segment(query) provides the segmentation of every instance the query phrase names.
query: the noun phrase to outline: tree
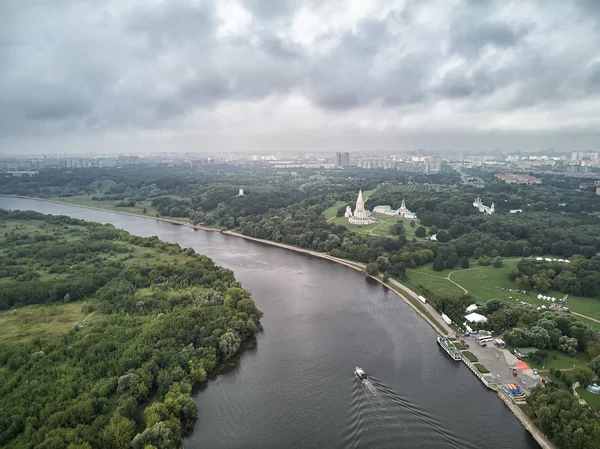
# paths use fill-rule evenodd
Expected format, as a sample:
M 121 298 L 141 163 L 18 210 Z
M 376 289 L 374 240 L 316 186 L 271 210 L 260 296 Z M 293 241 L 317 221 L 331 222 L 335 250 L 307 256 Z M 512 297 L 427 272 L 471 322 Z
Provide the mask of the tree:
M 465 269 L 469 268 L 470 264 L 469 259 L 466 257 L 462 257 L 460 260 L 460 264 L 461 268 Z
M 492 259 L 492 265 L 494 268 L 498 268 L 502 267 L 504 262 L 503 261 L 502 257 L 498 256 Z
M 531 256 L 532 252 L 530 247 L 529 246 L 525 246 L 522 251 L 521 255 L 522 257 L 527 258 Z
M 535 274 L 532 278 L 534 287 L 538 292 L 543 293 L 547 292 L 550 288 L 551 284 L 550 282 L 544 275 L 540 274 Z
M 375 276 L 379 274 L 379 266 L 374 262 L 373 262 L 366 265 L 366 272 L 371 276 Z
M 433 270 L 436 271 L 443 271 L 445 268 L 445 263 L 442 257 L 438 253 L 438 255 L 434 261 L 433 266 Z
M 572 373 L 574 378 L 581 386 L 585 386 L 593 382 L 593 380 L 597 377 L 595 372 L 587 366 L 578 366 L 573 369 Z
M 241 342 L 241 340 L 237 333 L 230 331 L 223 334 L 219 342 L 219 348 L 225 360 L 229 359 L 238 352 Z
M 449 256 L 445 263 L 445 268 L 448 269 L 452 269 L 457 265 L 458 261 L 458 257 L 456 253 L 454 252 L 452 252 Z
M 439 242 L 445 243 L 449 241 L 450 240 L 450 236 L 447 231 L 442 230 L 438 232 L 436 238 Z
M 410 222 L 410 226 L 411 228 L 415 228 L 416 224 L 415 220 L 411 220 Z
M 134 421 L 130 420 L 119 414 L 113 414 L 108 425 L 102 432 L 102 438 L 104 442 L 103 446 L 112 449 L 128 449 L 131 443 L 136 425 Z
M 425 237 L 427 233 L 426 228 L 422 226 L 419 226 L 415 231 L 415 236 L 418 237 Z
M 479 257 L 477 261 L 479 265 L 484 266 L 489 266 L 491 263 L 491 258 L 487 256 L 483 255 L 480 257 Z
M 564 335 L 559 338 L 557 349 L 562 352 L 566 353 L 574 357 L 577 353 L 578 342 L 576 338 L 569 337 Z
M 429 234 L 430 236 L 434 235 L 438 233 L 438 228 L 434 225 L 435 226 L 431 226 L 431 228 L 429 230 Z
M 522 275 L 516 279 L 517 289 L 526 291 L 530 290 L 531 286 L 529 278 L 527 275 Z
M 586 350 L 589 355 L 592 359 L 597 357 L 600 356 L 600 342 L 590 342 L 587 347 Z
M 383 272 L 387 272 L 391 269 L 391 265 L 389 259 L 385 256 L 379 256 L 376 260 L 376 264 L 378 265 L 379 271 Z
M 588 367 L 594 371 L 599 377 L 600 375 L 600 356 L 597 356 L 591 360 L 588 364 Z

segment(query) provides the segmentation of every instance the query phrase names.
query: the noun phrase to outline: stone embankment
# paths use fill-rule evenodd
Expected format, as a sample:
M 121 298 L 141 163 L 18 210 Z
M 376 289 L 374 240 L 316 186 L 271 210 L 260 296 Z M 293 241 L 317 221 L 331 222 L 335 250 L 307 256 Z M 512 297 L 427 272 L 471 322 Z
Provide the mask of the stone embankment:
M 541 448 L 546 449 L 557 449 L 531 421 L 527 416 L 512 400 L 505 392 L 498 388 L 498 395 L 500 398 L 519 420 L 525 428 L 525 429 L 529 431 Z

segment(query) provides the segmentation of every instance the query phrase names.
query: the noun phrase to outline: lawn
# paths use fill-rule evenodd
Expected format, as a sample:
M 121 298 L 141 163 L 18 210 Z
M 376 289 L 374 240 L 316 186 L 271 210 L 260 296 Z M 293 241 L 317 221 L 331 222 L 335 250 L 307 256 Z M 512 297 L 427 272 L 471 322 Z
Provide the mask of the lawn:
M 585 400 L 588 405 L 592 408 L 598 410 L 600 410 L 600 394 L 595 394 L 588 391 L 584 388 L 578 388 L 577 391 L 581 398 Z
M 485 374 L 485 373 L 489 373 L 489 370 L 482 365 L 482 364 L 477 363 L 475 366 L 479 372 Z
M 473 354 L 469 351 L 463 351 L 462 355 L 463 354 L 470 362 L 477 362 L 478 360 L 478 358 Z
M 338 201 L 331 207 L 325 210 L 323 213 L 327 221 L 328 221 L 336 217 L 338 209 L 346 204 L 346 202 L 342 201 Z
M 329 222 L 336 225 L 347 227 L 346 228 L 351 231 L 371 235 L 387 236 L 390 235 L 390 229 L 401 218 L 396 216 L 390 216 L 383 214 L 373 213 L 373 217 L 377 220 L 375 223 L 367 225 L 356 225 L 349 223 L 348 218 L 344 217 L 335 217 Z
M 81 302 L 72 302 L 74 303 L 62 304 L 28 306 L 1 312 L 0 315 L 0 327 L 2 331 L 0 334 L 0 342 L 19 341 L 24 341 L 36 338 L 59 334 L 66 334 L 72 327 L 75 322 L 80 322 L 84 317 Z
M 562 369 L 572 369 L 574 366 L 587 364 L 590 360 L 589 354 L 582 352 L 578 353 L 576 357 L 572 357 L 556 350 L 546 350 L 548 357 L 541 363 L 536 362 L 529 358 L 522 359 L 523 361 L 532 368 L 545 369 L 553 368 Z
M 434 272 L 431 265 L 427 265 L 416 269 L 407 269 L 408 279 L 411 284 L 415 286 L 421 285 L 431 290 L 432 292 L 441 296 L 446 296 L 461 295 L 464 293 L 462 289 L 446 279 L 446 276 L 453 270 L 448 270 L 441 272 Z
M 595 319 L 600 320 L 600 298 L 581 297 L 570 295 L 567 298 L 565 306 L 573 311 L 587 316 Z M 558 298 L 563 296 L 563 294 L 556 292 L 551 292 L 550 295 Z

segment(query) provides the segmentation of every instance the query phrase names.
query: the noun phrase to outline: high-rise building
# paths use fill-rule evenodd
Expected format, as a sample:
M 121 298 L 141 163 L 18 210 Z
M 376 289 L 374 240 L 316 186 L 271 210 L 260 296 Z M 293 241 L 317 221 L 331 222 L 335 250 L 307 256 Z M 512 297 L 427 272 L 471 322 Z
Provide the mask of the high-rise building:
M 350 153 L 347 152 L 343 153 L 337 152 L 336 155 L 336 165 L 342 167 L 349 166 L 350 164 Z

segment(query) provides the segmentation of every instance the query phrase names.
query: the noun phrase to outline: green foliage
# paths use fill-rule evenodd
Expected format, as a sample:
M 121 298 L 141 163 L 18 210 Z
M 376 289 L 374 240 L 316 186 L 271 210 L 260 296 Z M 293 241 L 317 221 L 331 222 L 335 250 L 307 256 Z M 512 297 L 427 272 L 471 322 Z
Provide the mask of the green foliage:
M 459 260 L 457 254 L 453 251 L 448 257 L 446 260 L 445 264 L 445 268 L 448 269 L 454 269 L 457 264 Z
M 421 226 L 419 226 L 415 231 L 415 235 L 422 238 L 426 236 L 427 232 L 425 227 Z
M 366 272 L 371 276 L 375 276 L 379 274 L 379 266 L 376 264 L 378 263 L 370 263 L 366 265 Z
M 484 255 L 485 256 L 480 256 L 477 261 L 479 265 L 483 266 L 487 266 L 491 265 L 492 261 L 493 260 L 489 257 Z
M 446 243 L 450 240 L 450 236 L 447 231 L 441 230 L 436 235 L 437 242 L 438 241 L 442 243 Z
M 491 372 L 486 368 L 486 367 L 479 363 L 476 363 L 475 366 L 479 372 L 483 374 Z
M 498 256 L 492 259 L 492 266 L 495 268 L 499 268 L 503 266 L 504 264 L 502 257 Z
M 588 354 L 592 359 L 596 357 L 600 356 L 600 342 L 596 341 L 594 341 L 589 343 L 586 350 Z
M 538 311 L 531 306 L 515 305 L 497 300 L 493 300 L 488 302 L 482 312 L 487 314 L 488 325 L 495 333 L 504 333 L 504 338 L 507 343 L 515 347 L 534 347 L 541 350 L 548 349 L 556 349 L 574 357 L 579 351 L 583 351 L 592 339 L 592 332 L 588 329 L 576 317 L 553 310 Z M 533 359 L 545 358 L 544 354 L 538 350 Z
M 438 254 L 438 255 L 434 261 L 433 266 L 433 270 L 436 271 L 443 271 L 445 268 L 445 264 L 444 260 L 441 255 L 442 254 Z
M 6 264 L 6 257 L 0 257 L 0 266 L 6 269 L 0 296 L 5 307 L 37 302 L 50 313 L 54 308 L 75 309 L 89 316 L 86 321 L 64 335 L 53 334 L 24 339 L 20 337 L 0 339 L 0 370 L 3 378 L 0 387 L 0 445 L 8 449 L 30 447 L 144 448 L 149 445 L 159 448 L 179 447 L 180 439 L 188 433 L 196 417 L 196 406 L 190 395 L 189 384 L 203 382 L 216 364 L 237 354 L 245 341 L 256 334 L 261 314 L 247 291 L 239 287 L 231 271 L 218 267 L 206 257 L 154 238 L 140 238 L 106 225 L 32 213 L 0 211 L 0 222 L 16 231 L 7 233 L 0 250 L 4 255 L 18 251 L 18 257 L 11 257 L 13 264 Z M 12 273 L 18 268 L 39 272 L 37 283 L 43 284 L 45 293 L 28 280 L 19 281 Z M 49 243 L 55 245 L 56 258 Z M 24 309 L 16 309 L 17 318 Z M 133 254 L 145 256 L 127 258 Z M 84 303 L 72 303 L 83 298 Z M 50 301 L 60 305 L 45 305 Z
M 578 366 L 573 369 L 572 374 L 574 378 L 581 386 L 585 386 L 592 383 L 597 376 L 593 370 L 587 366 Z
M 470 362 L 477 362 L 478 360 L 478 358 L 473 354 L 469 351 L 464 351 L 463 354 Z
M 517 287 L 519 290 L 528 291 L 531 289 L 531 283 L 529 277 L 530 276 L 524 275 L 521 276 L 516 278 L 516 283 Z
M 470 263 L 468 258 L 463 256 L 463 257 L 460 258 L 460 264 L 461 268 L 465 269 L 469 268 L 470 264 Z
M 559 447 L 567 449 L 596 449 L 600 440 L 600 422 L 588 408 L 578 403 L 576 397 L 568 391 L 561 389 L 536 386 L 531 391 L 527 399 L 526 413 L 540 430 L 551 439 L 556 442 Z
M 580 255 L 575 255 L 569 259 L 570 263 L 567 264 L 563 262 L 527 259 L 521 260 L 517 266 L 516 276 L 526 276 L 533 281 L 534 286 L 538 291 L 543 292 L 550 290 L 554 290 L 569 294 L 591 297 L 595 297 L 600 291 L 600 257 L 594 257 L 590 260 Z

